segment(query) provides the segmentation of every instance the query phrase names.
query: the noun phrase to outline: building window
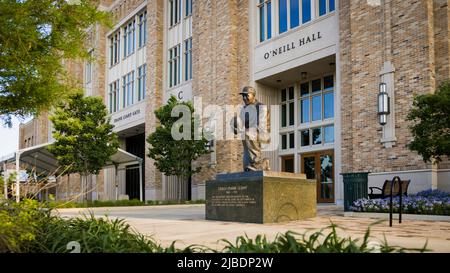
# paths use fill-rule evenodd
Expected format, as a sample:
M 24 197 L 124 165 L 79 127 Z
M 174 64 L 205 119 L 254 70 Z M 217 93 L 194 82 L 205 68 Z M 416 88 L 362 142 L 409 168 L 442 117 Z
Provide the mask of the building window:
M 184 45 L 184 55 L 185 71 L 184 80 L 187 81 L 192 79 L 192 38 L 188 38 L 190 39 L 185 40 Z
M 301 10 L 302 12 L 302 23 L 304 24 L 310 21 L 311 19 L 311 0 L 302 0 Z
M 120 31 L 118 31 L 110 37 L 110 66 L 112 66 L 118 63 L 119 63 L 120 59 L 119 57 L 120 53 Z
M 293 126 L 295 123 L 295 117 L 294 96 L 294 87 L 289 87 L 289 88 L 281 90 L 281 127 Z
M 299 102 L 300 110 L 300 123 L 305 124 L 334 118 L 334 78 L 332 74 L 323 78 L 312 80 L 312 81 L 300 84 L 300 98 Z
M 259 14 L 259 30 L 260 42 L 262 42 L 266 40 L 271 39 L 272 35 L 272 30 L 271 23 L 272 19 L 271 4 L 271 0 L 259 0 L 258 6 Z
M 334 125 L 328 125 L 326 126 L 313 128 L 302 130 L 300 132 L 300 146 L 303 147 L 326 144 L 330 144 L 334 143 Z
M 119 80 L 117 80 L 115 81 L 109 85 L 109 112 L 112 113 L 117 112 L 119 109 Z
M 134 70 L 123 77 L 122 94 L 122 107 L 124 108 L 129 106 L 133 104 L 134 102 Z
M 285 134 L 281 134 L 281 148 L 282 150 L 293 149 L 295 148 L 295 133 L 293 132 Z
M 172 27 L 180 22 L 181 16 L 181 0 L 169 0 L 169 26 Z
M 325 15 L 327 13 L 331 12 L 335 10 L 335 0 L 319 0 L 318 3 L 319 16 Z
M 312 12 L 311 11 L 312 7 L 311 0 L 279 0 L 278 12 L 279 14 L 279 34 L 283 33 L 290 29 L 300 26 L 300 22 L 304 24 L 310 21 Z
M 145 45 L 147 41 L 147 11 L 144 11 L 143 13 L 139 15 L 139 41 L 138 46 L 139 48 Z
M 146 63 L 138 68 L 138 101 L 145 99 L 146 93 L 146 69 L 147 71 Z
M 305 147 L 317 145 L 331 144 L 334 143 L 334 124 L 329 124 L 330 120 L 332 123 L 334 116 L 334 75 L 327 75 L 325 77 L 302 83 L 300 85 L 299 111 L 300 123 L 303 129 L 299 130 L 299 142 L 301 147 Z M 322 122 L 327 124 L 321 125 Z
M 180 61 L 180 45 L 178 45 L 168 50 L 170 51 L 169 52 L 169 81 L 169 87 L 177 86 L 180 82 L 181 77 L 180 68 L 181 68 Z
M 279 33 L 284 33 L 288 28 L 288 5 L 287 7 L 288 0 L 279 0 Z
M 124 27 L 124 58 L 125 58 L 135 52 L 135 20 L 134 20 L 130 22 Z
M 86 84 L 87 84 L 91 83 L 92 79 L 92 65 L 93 51 L 92 49 L 89 53 L 89 58 L 86 62 L 85 67 L 85 80 Z
M 192 14 L 192 0 L 185 0 L 185 17 L 191 16 Z

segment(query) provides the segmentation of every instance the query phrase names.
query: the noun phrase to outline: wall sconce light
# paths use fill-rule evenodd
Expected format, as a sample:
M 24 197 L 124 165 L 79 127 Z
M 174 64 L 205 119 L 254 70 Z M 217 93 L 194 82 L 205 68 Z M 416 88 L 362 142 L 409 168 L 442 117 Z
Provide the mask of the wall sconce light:
M 307 72 L 301 72 L 301 79 L 304 80 L 307 78 Z
M 387 92 L 387 87 L 386 83 L 380 83 L 379 87 L 378 102 L 378 113 L 379 121 L 380 125 L 384 126 L 387 122 L 387 117 L 390 113 L 390 99 Z

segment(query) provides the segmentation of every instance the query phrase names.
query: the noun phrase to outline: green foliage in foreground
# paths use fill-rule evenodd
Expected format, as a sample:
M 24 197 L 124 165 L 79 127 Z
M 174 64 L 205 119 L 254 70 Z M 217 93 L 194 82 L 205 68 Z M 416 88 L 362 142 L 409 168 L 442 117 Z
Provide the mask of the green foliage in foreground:
M 411 249 L 394 246 L 390 246 L 386 240 L 379 242 L 370 239 L 370 226 L 366 231 L 365 235 L 361 242 L 361 239 L 344 238 L 340 238 L 337 233 L 337 227 L 334 223 L 318 232 L 301 234 L 295 232 L 289 231 L 283 234 L 278 234 L 273 241 L 269 241 L 265 235 L 257 235 L 255 239 L 250 238 L 246 235 L 237 237 L 235 243 L 225 240 L 221 240 L 227 244 L 221 252 L 230 253 L 390 253 L 413 252 L 423 252 L 428 251 L 425 246 L 421 249 Z
M 371 244 L 369 227 L 362 241 L 350 238 L 340 238 L 337 234 L 336 225 L 332 225 L 327 228 L 311 234 L 300 234 L 289 231 L 276 237 L 274 241 L 269 241 L 265 236 L 259 235 L 254 239 L 244 236 L 237 237 L 235 243 L 225 240 L 221 240 L 226 244 L 224 248 L 218 251 L 204 246 L 192 245 L 185 248 L 177 248 L 174 241 L 169 247 L 162 246 L 152 238 L 138 233 L 131 228 L 123 219 L 96 218 L 92 215 L 86 215 L 82 217 L 66 219 L 58 216 L 49 209 L 34 201 L 26 200 L 21 203 L 0 203 L 0 253 L 67 253 L 74 249 L 67 244 L 73 243 L 78 244 L 80 252 L 85 253 L 172 253 L 213 252 L 236 253 L 360 253 L 381 252 L 385 253 L 396 252 L 421 252 L 426 251 L 425 247 L 421 249 L 408 249 L 390 245 L 385 241 L 378 244 Z
M 157 201 L 153 200 L 149 200 L 145 202 L 135 199 L 131 199 L 133 200 L 101 201 L 97 200 L 93 201 L 89 201 L 82 203 L 71 202 L 59 201 L 50 202 L 48 205 L 53 208 L 80 208 L 103 207 L 111 207 L 132 206 L 147 206 L 168 205 L 191 204 L 204 204 L 205 200 L 180 201 L 172 200 Z

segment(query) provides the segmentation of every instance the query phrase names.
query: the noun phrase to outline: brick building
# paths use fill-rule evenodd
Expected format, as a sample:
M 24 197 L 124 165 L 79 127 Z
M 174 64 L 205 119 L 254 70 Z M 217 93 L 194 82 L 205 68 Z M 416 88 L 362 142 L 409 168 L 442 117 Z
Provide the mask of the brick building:
M 256 86 L 258 99 L 271 107 L 271 123 L 272 143 L 263 155 L 270 159 L 271 170 L 306 173 L 308 177 L 318 179 L 318 202 L 340 203 L 343 198 L 343 172 L 369 172 L 369 186 L 380 186 L 384 180 L 397 175 L 404 179 L 411 179 L 410 193 L 435 187 L 450 192 L 450 163 L 446 161 L 438 165 L 425 164 L 419 155 L 406 147 L 412 138 L 406 118 L 415 94 L 432 93 L 441 82 L 449 78 L 449 1 L 357 0 L 120 0 L 102 1 L 100 8 L 110 12 L 116 25 L 111 29 L 92 27 L 89 44 L 98 61 L 70 67 L 79 76 L 87 94 L 103 97 L 121 141 L 121 148 L 144 159 L 145 165 L 143 192 L 146 200 L 175 199 L 180 192 L 185 198 L 204 199 L 204 184 L 220 172 L 233 172 L 242 170 L 242 146 L 239 140 L 217 140 L 213 142 L 213 153 L 194 163 L 202 166 L 202 172 L 194 176 L 191 185 L 161 174 L 146 155 L 148 147 L 144 139 L 156 128 L 155 112 L 172 94 L 183 100 L 201 99 L 203 107 L 214 105 L 221 107 L 242 104 L 239 93 L 244 85 Z M 31 138 L 34 145 L 51 141 L 51 125 L 45 115 L 21 127 L 21 147 L 27 146 Z M 133 165 L 118 171 L 120 193 L 138 199 L 139 173 Z M 96 180 L 96 199 L 114 199 L 115 170 L 108 168 Z M 385 83 L 391 102 L 391 110 L 384 127 L 378 123 L 377 100 L 380 83 Z

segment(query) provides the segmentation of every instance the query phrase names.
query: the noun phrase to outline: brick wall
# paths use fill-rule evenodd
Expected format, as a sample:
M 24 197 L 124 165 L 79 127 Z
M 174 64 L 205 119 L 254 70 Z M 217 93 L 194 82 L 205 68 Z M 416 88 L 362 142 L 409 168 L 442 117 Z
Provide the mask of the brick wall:
M 147 26 L 148 35 L 147 52 L 151 52 L 153 54 L 147 54 L 147 65 L 148 69 L 147 82 L 146 113 L 146 120 L 145 125 L 146 139 L 155 129 L 157 124 L 157 120 L 153 112 L 162 105 L 163 91 L 163 48 L 164 12 L 164 0 L 149 0 L 147 6 L 147 11 L 148 21 Z M 145 164 L 145 189 L 148 190 L 155 191 L 149 198 L 156 199 L 162 199 L 161 191 L 162 185 L 161 174 L 154 165 L 154 160 L 146 157 Z M 146 155 L 149 147 L 148 143 L 146 141 Z
M 243 86 L 249 84 L 249 50 L 248 1 L 226 0 L 209 1 L 205 0 L 196 0 L 193 5 L 193 95 L 202 97 L 204 107 L 210 105 L 234 105 L 242 103 L 238 94 Z M 194 176 L 193 183 L 203 182 L 213 178 L 216 173 L 238 171 L 242 169 L 241 153 L 242 147 L 240 141 L 216 141 L 216 148 L 217 166 L 208 167 L 210 160 L 209 154 L 198 161 L 193 166 L 202 166 L 202 172 Z M 225 122 L 223 126 L 229 126 Z
M 365 1 L 348 1 L 342 0 L 340 4 L 340 40 L 342 107 L 342 167 L 344 172 L 370 170 L 376 172 L 411 170 L 429 168 L 415 152 L 410 151 L 407 147 L 412 138 L 406 118 L 413 101 L 414 94 L 432 93 L 435 88 L 436 71 L 440 72 L 438 78 L 443 79 L 448 71 L 448 54 L 435 49 L 435 44 L 441 48 L 448 47 L 447 34 L 435 35 L 434 24 L 449 26 L 446 17 L 442 15 L 447 7 L 433 5 L 433 1 L 381 1 L 382 6 L 371 6 Z M 385 148 L 380 142 L 382 129 L 377 120 L 376 106 L 380 71 L 384 61 L 391 61 L 396 69 L 394 78 L 395 92 L 395 127 L 397 140 L 393 148 Z M 436 63 L 447 63 L 437 69 Z

